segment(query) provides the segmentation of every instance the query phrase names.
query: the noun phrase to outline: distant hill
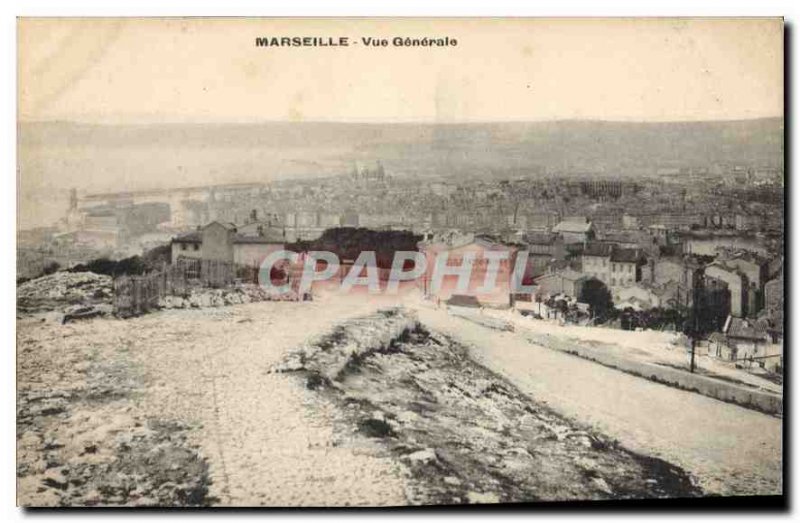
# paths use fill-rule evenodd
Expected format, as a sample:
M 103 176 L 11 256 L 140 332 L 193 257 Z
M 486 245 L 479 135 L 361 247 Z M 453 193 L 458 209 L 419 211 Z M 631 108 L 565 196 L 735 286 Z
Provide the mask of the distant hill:
M 57 122 L 20 124 L 20 145 L 25 149 L 52 148 L 89 149 L 104 156 L 155 148 L 174 152 L 176 156 L 198 150 L 219 151 L 219 167 L 239 164 L 242 159 L 226 156 L 244 150 L 278 152 L 282 158 L 301 163 L 286 171 L 311 170 L 314 162 L 376 158 L 391 162 L 408 161 L 426 170 L 476 162 L 485 167 L 573 166 L 589 169 L 681 164 L 742 163 L 782 164 L 784 126 L 781 118 L 739 121 L 646 123 L 579 121 L 448 124 L 382 124 L 306 122 L 302 123 L 133 125 L 127 126 L 90 125 Z M 293 158 L 292 151 L 303 154 Z
M 280 123 L 236 124 L 95 125 L 60 122 L 20 123 L 18 130 L 22 198 L 41 198 L 42 191 L 58 191 L 62 198 L 68 188 L 77 187 L 82 193 L 241 182 L 262 182 L 284 178 L 340 174 L 350 170 L 354 161 L 382 161 L 389 175 L 413 174 L 424 177 L 500 177 L 533 175 L 543 171 L 601 173 L 626 176 L 652 173 L 660 166 L 707 166 L 714 163 L 783 166 L 783 118 L 739 121 L 668 123 L 637 123 L 578 121 L 448 124 Z

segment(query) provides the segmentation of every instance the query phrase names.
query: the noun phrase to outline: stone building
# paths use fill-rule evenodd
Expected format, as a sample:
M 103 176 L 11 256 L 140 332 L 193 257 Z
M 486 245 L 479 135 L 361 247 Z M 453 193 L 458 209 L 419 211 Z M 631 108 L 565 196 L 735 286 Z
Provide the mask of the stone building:
M 562 220 L 551 230 L 563 238 L 564 243 L 585 243 L 594 239 L 595 235 L 595 231 L 592 222 L 583 217 L 569 218 Z
M 593 242 L 586 245 L 581 255 L 582 272 L 596 278 L 609 286 L 625 286 L 634 284 L 641 280 L 641 268 L 645 261 L 641 251 L 637 249 L 621 248 L 613 244 Z
M 705 268 L 705 278 L 720 281 L 726 285 L 730 299 L 730 314 L 735 317 L 741 318 L 747 314 L 748 294 L 748 286 L 747 278 L 737 269 L 725 265 L 724 263 L 718 261 L 710 264 Z
M 512 276 L 516 261 L 518 247 L 498 242 L 484 237 L 477 236 L 470 238 L 464 238 L 459 242 L 450 243 L 438 242 L 421 242 L 419 247 L 426 260 L 426 271 L 421 281 L 424 293 L 445 301 L 455 294 L 473 296 L 481 303 L 496 306 L 509 306 L 512 287 Z M 489 265 L 490 253 L 498 253 L 506 258 L 500 260 L 497 276 L 490 289 L 483 290 Z M 473 259 L 467 288 L 464 292 L 457 289 L 458 277 L 451 274 L 458 267 L 467 263 Z M 437 285 L 437 260 L 441 257 L 446 260 L 443 271 L 444 276 L 440 278 L 441 283 Z
M 286 243 L 281 232 L 276 229 L 260 229 L 257 234 L 241 234 L 235 225 L 230 223 L 212 222 L 197 231 L 173 238 L 171 245 L 172 258 L 173 262 L 180 257 L 228 262 L 243 266 L 258 267 L 266 256 L 274 251 L 284 249 Z
M 584 286 L 591 278 L 585 274 L 569 269 L 565 269 L 557 272 L 546 274 L 536 279 L 534 282 L 537 287 L 536 296 L 552 296 L 562 294 L 577 299 L 579 298 Z

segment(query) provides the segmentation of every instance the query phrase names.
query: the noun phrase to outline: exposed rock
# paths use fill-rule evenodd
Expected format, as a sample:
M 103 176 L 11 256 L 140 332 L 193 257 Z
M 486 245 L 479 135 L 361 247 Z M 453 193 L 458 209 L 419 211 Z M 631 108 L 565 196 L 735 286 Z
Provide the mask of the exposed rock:
M 412 423 L 419 418 L 418 414 L 410 410 L 406 410 L 401 412 L 397 414 L 396 418 L 399 422 L 406 423 Z
M 603 478 L 597 477 L 591 479 L 592 484 L 597 488 L 603 492 L 609 494 L 613 494 L 613 491 L 606 481 Z
M 252 284 L 238 284 L 222 289 L 214 289 L 199 287 L 192 288 L 185 297 L 177 296 L 166 296 L 161 298 L 158 303 L 159 308 L 171 309 L 180 308 L 197 308 L 220 307 L 262 301 L 297 301 L 297 295 L 292 291 L 281 294 L 271 293 L 258 285 Z
M 64 476 L 62 468 L 50 468 L 45 471 L 43 475 L 43 482 L 46 486 L 62 490 L 66 489 L 68 485 L 68 479 Z
M 495 504 L 500 502 L 500 498 L 497 494 L 493 493 L 483 493 L 471 491 L 467 495 L 468 502 L 471 504 Z
M 434 461 L 436 461 L 437 457 L 435 451 L 431 449 L 424 449 L 405 455 L 403 458 L 408 461 L 414 463 L 428 463 Z
M 112 294 L 112 281 L 111 277 L 88 272 L 56 272 L 56 273 L 27 281 L 17 287 L 17 310 L 24 312 L 38 312 L 55 311 L 64 312 L 72 306 L 77 305 L 84 306 L 104 304 L 110 305 Z
M 75 321 L 110 315 L 113 311 L 113 307 L 109 304 L 97 304 L 99 305 L 79 306 L 73 306 L 66 309 L 61 323 L 67 323 Z

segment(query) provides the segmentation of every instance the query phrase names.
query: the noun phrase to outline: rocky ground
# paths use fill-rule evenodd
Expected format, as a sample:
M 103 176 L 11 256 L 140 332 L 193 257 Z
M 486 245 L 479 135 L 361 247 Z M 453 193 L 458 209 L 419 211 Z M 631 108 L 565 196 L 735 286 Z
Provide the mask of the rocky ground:
M 27 281 L 17 287 L 17 308 L 18 314 L 25 314 L 49 312 L 55 312 L 65 314 L 88 308 L 94 308 L 104 314 L 111 313 L 112 289 L 112 277 L 86 272 L 56 272 L 56 273 Z
M 136 399 L 142 394 L 144 382 L 139 369 L 120 347 L 99 345 L 90 346 L 71 325 L 44 324 L 33 319 L 18 322 L 17 385 L 17 457 L 18 503 L 25 506 L 200 506 L 208 504 L 208 466 L 198 449 L 188 444 L 186 437 L 192 427 L 180 421 L 156 416 L 138 407 Z
M 185 296 L 165 296 L 159 300 L 158 307 L 164 309 L 180 309 L 210 307 L 218 307 L 263 301 L 297 301 L 299 296 L 293 291 L 282 293 L 273 293 L 256 284 L 239 284 L 230 287 L 218 289 L 203 288 L 199 287 L 193 289 Z
M 17 287 L 17 314 L 23 316 L 35 315 L 47 320 L 65 323 L 84 320 L 96 317 L 106 317 L 114 315 L 113 302 L 113 279 L 108 276 L 87 272 L 55 272 L 57 273 L 27 281 Z M 183 296 L 171 295 L 160 298 L 156 309 L 193 309 L 219 307 L 264 301 L 298 301 L 298 295 L 293 291 L 282 293 L 269 292 L 258 284 L 239 283 L 225 288 L 190 287 Z
M 446 336 L 428 331 L 411 316 L 399 310 L 389 310 L 347 322 L 321 338 L 302 347 L 272 370 L 302 374 L 307 387 L 328 395 L 343 406 L 353 430 L 380 441 L 390 453 L 398 457 L 410 470 L 409 502 L 415 504 L 448 504 L 514 502 L 553 500 L 647 498 L 696 496 L 701 493 L 687 473 L 669 463 L 632 453 L 597 432 L 560 416 L 544 405 L 530 399 L 502 379 L 470 360 L 465 348 Z

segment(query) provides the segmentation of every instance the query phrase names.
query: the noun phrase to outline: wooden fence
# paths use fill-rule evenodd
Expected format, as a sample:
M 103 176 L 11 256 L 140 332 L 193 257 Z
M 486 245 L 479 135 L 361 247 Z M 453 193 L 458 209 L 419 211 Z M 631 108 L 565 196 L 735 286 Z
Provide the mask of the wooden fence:
M 163 266 L 161 270 L 140 276 L 121 276 L 113 279 L 113 299 L 114 313 L 121 317 L 129 317 L 139 315 L 158 307 L 159 300 L 167 296 L 176 296 L 187 297 L 193 288 L 218 288 L 229 287 L 236 283 L 259 283 L 259 268 L 220 260 L 211 260 L 183 257 L 179 257 L 173 264 Z M 303 269 L 303 264 L 297 264 L 287 268 L 287 275 L 275 276 L 274 285 L 283 285 L 288 280 L 291 289 L 298 293 Z M 352 264 L 342 264 L 336 275 L 325 282 L 318 282 L 314 285 L 341 285 L 347 273 L 352 269 Z M 378 268 L 378 282 L 385 286 L 389 279 L 390 268 Z
M 159 300 L 166 296 L 188 296 L 193 288 L 221 288 L 230 286 L 237 282 L 246 283 L 258 283 L 258 268 L 219 260 L 208 260 L 179 257 L 173 264 L 164 266 L 161 270 L 140 276 L 121 276 L 113 279 L 113 302 L 114 312 L 117 316 L 126 317 L 136 316 L 157 308 Z
M 136 316 L 156 307 L 160 298 L 165 295 L 159 283 L 163 280 L 161 273 L 156 273 L 144 276 L 123 276 L 113 279 L 113 301 L 114 313 L 121 317 Z

